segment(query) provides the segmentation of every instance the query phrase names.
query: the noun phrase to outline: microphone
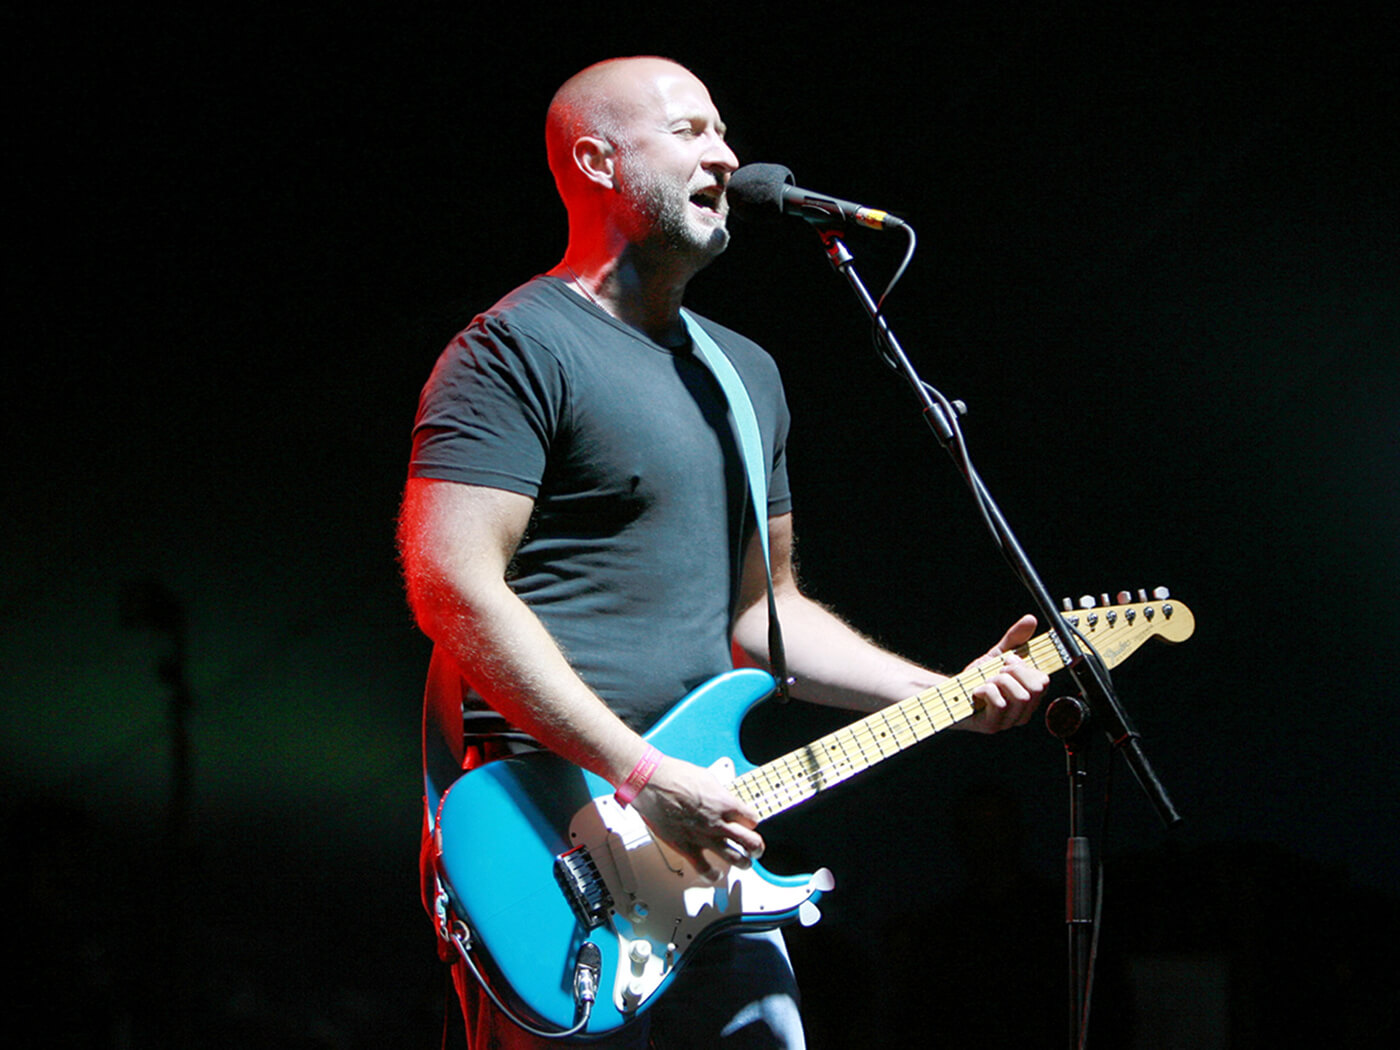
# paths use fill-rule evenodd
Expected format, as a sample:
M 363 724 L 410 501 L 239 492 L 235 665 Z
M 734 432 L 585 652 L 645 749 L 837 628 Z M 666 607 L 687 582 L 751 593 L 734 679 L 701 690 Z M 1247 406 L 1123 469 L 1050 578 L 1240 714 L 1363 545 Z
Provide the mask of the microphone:
M 797 187 L 791 171 L 780 164 L 753 163 L 738 168 L 727 182 L 726 194 L 735 213 L 741 216 L 761 217 L 774 211 L 799 217 L 820 225 L 852 221 L 872 229 L 883 230 L 899 228 L 906 225 L 904 221 L 883 211 Z

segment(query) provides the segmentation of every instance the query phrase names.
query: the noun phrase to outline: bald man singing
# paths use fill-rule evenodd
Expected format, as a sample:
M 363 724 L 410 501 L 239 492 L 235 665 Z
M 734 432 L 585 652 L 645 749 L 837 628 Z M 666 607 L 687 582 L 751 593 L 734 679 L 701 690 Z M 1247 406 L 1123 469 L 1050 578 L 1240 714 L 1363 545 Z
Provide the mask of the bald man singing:
M 569 219 L 564 259 L 478 316 L 442 353 L 421 397 L 398 538 L 410 605 L 434 647 L 426 696 L 424 745 L 430 832 L 436 796 L 464 769 L 540 746 L 610 782 L 660 838 L 707 875 L 762 854 L 757 814 L 708 770 L 652 748 L 641 735 L 684 694 L 739 662 L 768 666 L 769 572 L 795 698 L 863 711 L 876 710 L 944 680 L 940 675 L 881 649 L 802 593 L 792 565 L 793 528 L 785 456 L 789 416 L 776 366 L 759 346 L 717 323 L 681 310 L 687 283 L 728 245 L 726 185 L 738 163 L 707 87 L 687 69 L 667 59 L 642 57 L 602 61 L 569 78 L 550 103 L 546 127 L 548 161 Z M 599 1045 L 610 1047 L 803 1047 L 794 977 L 779 934 L 735 932 L 715 936 L 693 955 L 660 998 Z M 718 346 L 743 381 L 761 432 L 767 482 L 768 568 L 756 535 L 745 474 L 721 385 L 696 353 L 693 323 Z M 977 691 L 978 713 L 961 726 L 990 733 L 1027 721 L 1045 689 L 1045 675 L 1008 652 L 1032 635 L 1035 620 L 1024 616 L 986 655 L 1004 654 L 1001 670 Z M 472 1048 L 557 1046 L 512 1024 L 489 1001 L 459 961 L 454 971 Z

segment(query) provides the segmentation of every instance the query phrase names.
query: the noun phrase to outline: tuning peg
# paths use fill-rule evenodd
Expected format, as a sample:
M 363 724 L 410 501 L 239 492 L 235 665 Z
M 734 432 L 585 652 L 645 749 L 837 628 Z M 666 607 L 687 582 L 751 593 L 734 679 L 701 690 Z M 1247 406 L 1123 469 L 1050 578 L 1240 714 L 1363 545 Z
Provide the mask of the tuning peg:
M 1069 596 L 1062 599 L 1061 605 L 1064 612 L 1072 612 L 1074 609 L 1074 605 L 1073 601 Z
M 1148 597 L 1147 593 L 1145 589 L 1138 589 L 1138 601 L 1144 603 L 1148 601 Z
M 1123 590 L 1117 593 L 1116 598 L 1117 603 L 1121 605 L 1131 604 L 1132 596 L 1130 592 L 1126 590 Z
M 1099 600 L 1099 605 L 1105 607 L 1109 606 L 1111 603 L 1107 593 L 1101 593 Z
M 1156 600 L 1165 600 L 1170 597 L 1169 589 L 1165 587 L 1159 586 L 1153 590 L 1153 598 Z
M 1079 607 L 1082 609 L 1090 609 L 1095 607 L 1095 598 L 1091 595 L 1082 595 L 1079 600 Z

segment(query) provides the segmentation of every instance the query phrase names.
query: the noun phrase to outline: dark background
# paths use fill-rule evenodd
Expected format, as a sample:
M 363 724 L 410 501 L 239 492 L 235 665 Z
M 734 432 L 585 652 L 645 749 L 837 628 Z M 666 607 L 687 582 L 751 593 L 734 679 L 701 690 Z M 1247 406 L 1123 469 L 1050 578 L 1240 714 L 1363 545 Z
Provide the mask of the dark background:
M 975 460 L 1055 595 L 1168 585 L 1199 621 L 1188 644 L 1144 649 L 1114 677 L 1185 825 L 1168 835 L 1126 771 L 1093 754 L 1088 818 L 1107 873 L 1096 1038 L 1104 1046 L 1390 1045 L 1395 1033 L 1396 835 L 1394 657 L 1400 411 L 1396 17 L 1389 5 L 1092 13 L 1077 5 L 892 5 L 838 18 L 771 9 L 511 11 L 248 5 L 4 16 L 10 169 L 4 289 L 9 328 L 3 653 L 5 864 L 22 1032 L 38 1046 L 433 1046 L 441 1035 L 441 978 L 416 897 L 418 691 L 427 650 L 402 605 L 391 538 L 417 391 L 442 344 L 495 296 L 558 260 L 565 230 L 541 154 L 543 113 L 554 87 L 583 64 L 619 53 L 666 53 L 709 82 L 741 159 L 785 162 L 803 185 L 898 211 L 918 229 L 922 246 L 887 312 L 927 380 L 971 406 L 963 424 Z M 1061 863 L 1067 824 L 1063 751 L 1039 724 L 993 740 L 952 734 L 771 826 L 771 868 L 833 867 L 839 880 L 820 926 L 791 934 L 814 1046 L 897 1045 L 937 1033 L 954 1045 L 1064 1046 Z M 795 421 L 790 455 L 804 575 L 813 593 L 892 646 L 951 669 L 985 649 L 1028 602 L 981 531 L 960 482 L 899 382 L 875 360 L 857 306 L 797 221 L 737 232 L 732 251 L 694 284 L 691 304 L 764 342 L 783 367 Z M 814 737 L 831 718 L 793 708 L 754 719 L 755 749 Z M 859 232 L 849 242 L 872 286 L 888 279 L 903 241 Z M 191 787 L 172 823 L 172 705 L 183 709 Z

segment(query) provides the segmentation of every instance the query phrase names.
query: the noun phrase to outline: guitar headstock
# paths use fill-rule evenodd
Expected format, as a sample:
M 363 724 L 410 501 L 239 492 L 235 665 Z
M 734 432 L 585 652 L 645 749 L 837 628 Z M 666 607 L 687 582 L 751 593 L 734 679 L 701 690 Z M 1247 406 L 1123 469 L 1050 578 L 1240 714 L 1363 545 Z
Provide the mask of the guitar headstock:
M 1084 646 L 1093 648 L 1108 668 L 1114 667 L 1152 637 L 1158 637 L 1169 643 L 1178 643 L 1190 637 L 1195 629 L 1194 615 L 1183 603 L 1171 598 L 1165 588 L 1156 588 L 1150 597 L 1146 591 L 1138 591 L 1138 601 L 1128 592 L 1119 592 L 1116 603 L 1110 604 L 1106 594 L 1098 600 L 1086 595 L 1077 604 L 1065 598 L 1063 616 Z

